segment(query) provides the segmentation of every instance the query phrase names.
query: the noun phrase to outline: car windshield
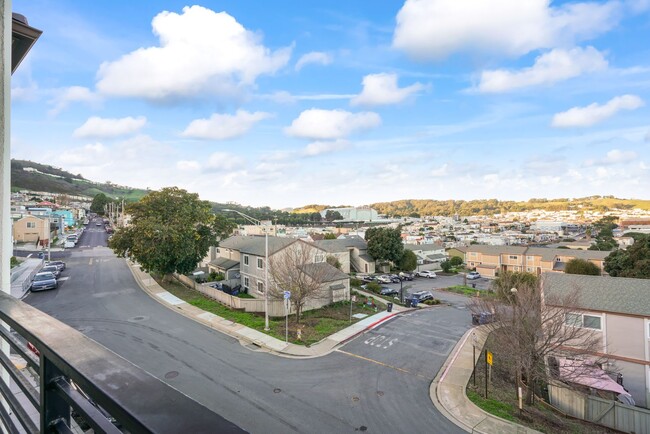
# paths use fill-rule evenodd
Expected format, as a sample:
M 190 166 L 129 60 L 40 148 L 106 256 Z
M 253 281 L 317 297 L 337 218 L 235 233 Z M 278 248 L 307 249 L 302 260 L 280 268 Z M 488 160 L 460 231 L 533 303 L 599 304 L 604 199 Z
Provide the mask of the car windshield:
M 53 271 L 57 269 L 57 267 L 53 265 L 45 267 L 41 270 L 46 271 Z
M 53 275 L 50 273 L 46 274 L 37 274 L 34 279 L 34 281 L 40 281 L 51 280 L 53 279 Z

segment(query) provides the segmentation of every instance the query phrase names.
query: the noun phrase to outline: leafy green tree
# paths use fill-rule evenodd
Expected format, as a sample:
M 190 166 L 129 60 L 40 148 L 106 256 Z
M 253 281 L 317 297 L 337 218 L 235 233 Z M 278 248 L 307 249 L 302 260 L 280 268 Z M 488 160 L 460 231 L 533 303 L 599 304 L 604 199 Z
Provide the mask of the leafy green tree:
M 326 257 L 326 262 L 331 265 L 340 270 L 342 265 L 338 259 L 334 256 L 330 255 Z
M 366 231 L 366 238 L 368 246 L 368 254 L 374 259 L 378 261 L 389 261 L 397 265 L 401 259 L 404 249 L 401 237 L 401 231 L 397 228 L 387 228 L 382 227 L 378 228 L 371 228 Z
M 324 235 L 324 239 L 329 240 L 337 239 L 337 236 L 335 234 L 331 233 L 327 233 Z
M 604 268 L 611 276 L 618 277 L 629 277 L 650 279 L 650 235 L 639 234 L 635 236 L 635 243 L 624 250 L 616 250 L 609 254 L 604 263 Z
M 414 270 L 417 266 L 417 257 L 414 252 L 410 250 L 404 249 L 399 265 L 399 268 L 404 271 L 410 271 Z
M 337 211 L 333 210 L 329 210 L 326 212 L 325 219 L 328 221 L 343 220 L 343 216 Z
M 95 213 L 102 215 L 104 214 L 104 206 L 112 201 L 103 193 L 99 193 L 94 196 L 90 206 L 90 210 Z
M 175 187 L 149 193 L 138 202 L 129 205 L 126 210 L 132 217 L 131 224 L 115 233 L 109 245 L 118 255 L 128 254 L 147 270 L 162 274 L 167 278 L 174 272 L 185 274 L 194 270 L 197 264 L 207 253 L 210 246 L 217 245 L 217 238 L 227 236 L 235 225 L 223 216 L 217 217 L 211 212 L 210 202 L 200 200 L 197 195 Z
M 452 267 L 457 267 L 463 264 L 463 260 L 461 257 L 457 256 L 454 256 L 450 258 L 449 261 Z
M 587 260 L 576 258 L 574 258 L 567 263 L 564 270 L 566 274 L 594 275 L 600 275 L 601 272 L 599 267 L 593 263 Z
M 451 271 L 452 267 L 451 261 L 447 260 L 444 261 L 440 263 L 443 272 L 448 273 Z
M 539 278 L 535 274 L 524 272 L 511 272 L 505 271 L 500 273 L 492 282 L 491 288 L 496 294 L 499 299 L 509 302 L 513 302 L 513 294 L 511 290 L 515 288 L 519 290 L 522 288 L 534 288 L 538 286 Z

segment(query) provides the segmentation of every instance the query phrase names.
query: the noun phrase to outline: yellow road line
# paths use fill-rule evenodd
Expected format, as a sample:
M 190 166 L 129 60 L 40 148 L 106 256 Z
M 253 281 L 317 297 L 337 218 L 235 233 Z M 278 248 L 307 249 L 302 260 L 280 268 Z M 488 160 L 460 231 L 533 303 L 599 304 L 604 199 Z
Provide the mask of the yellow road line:
M 350 356 L 376 364 L 381 366 L 399 371 L 405 373 L 418 376 L 422 378 L 429 379 L 421 374 L 414 373 L 405 369 L 386 364 L 382 362 L 372 359 L 368 358 L 352 353 L 338 349 L 336 351 Z

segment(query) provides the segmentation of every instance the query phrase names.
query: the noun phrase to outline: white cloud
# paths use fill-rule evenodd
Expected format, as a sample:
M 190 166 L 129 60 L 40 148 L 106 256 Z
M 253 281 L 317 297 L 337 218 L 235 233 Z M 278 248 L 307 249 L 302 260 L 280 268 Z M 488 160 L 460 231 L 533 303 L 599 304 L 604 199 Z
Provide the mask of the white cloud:
M 105 161 L 108 155 L 108 149 L 101 143 L 96 143 L 92 144 L 88 144 L 82 147 L 71 149 L 69 148 L 58 156 L 58 160 L 62 166 L 66 167 L 67 170 L 71 170 L 71 167 L 83 167 L 94 166 L 98 164 L 98 162 Z
M 425 88 L 424 84 L 418 83 L 399 89 L 397 82 L 398 78 L 397 74 L 391 73 L 368 74 L 362 79 L 363 88 L 362 92 L 351 100 L 351 105 L 355 106 L 358 105 L 372 106 L 394 104 L 399 103 L 407 99 L 409 96 L 414 95 Z
M 55 97 L 49 101 L 54 107 L 47 112 L 51 116 L 55 116 L 67 108 L 71 103 L 78 102 L 82 102 L 94 107 L 98 105 L 101 101 L 101 97 L 86 87 L 78 86 L 71 86 L 57 91 Z
M 245 162 L 242 158 L 231 153 L 223 152 L 214 152 L 209 157 L 207 162 L 204 166 L 204 172 L 209 172 L 232 171 L 237 169 L 241 169 Z
M 355 132 L 376 127 L 381 124 L 381 119 L 379 115 L 373 112 L 365 112 L 353 113 L 342 110 L 309 109 L 304 111 L 292 122 L 291 126 L 285 128 L 284 132 L 290 136 L 297 137 L 320 140 L 327 140 L 343 138 Z
M 313 64 L 328 65 L 332 62 L 332 56 L 324 52 L 319 52 L 315 51 L 306 54 L 302 56 L 296 63 L 295 68 L 296 71 L 300 71 L 303 67 L 309 64 Z
M 297 101 L 311 101 L 334 100 L 350 99 L 355 97 L 355 94 L 312 94 L 294 95 L 286 91 L 278 91 L 270 94 L 260 94 L 256 96 L 261 99 L 273 101 L 277 103 L 284 104 L 294 103 Z
M 567 111 L 555 114 L 551 124 L 554 127 L 564 128 L 567 127 L 588 127 L 605 120 L 613 116 L 618 112 L 622 110 L 635 110 L 645 105 L 642 99 L 635 95 L 624 95 L 613 98 L 603 105 L 595 103 L 585 107 L 573 107 Z
M 102 118 L 93 116 L 73 132 L 73 137 L 78 138 L 113 138 L 132 134 L 140 130 L 147 122 L 147 118 L 142 116 L 135 118 L 131 117 L 119 118 Z
M 396 17 L 397 24 L 393 35 L 393 46 L 418 59 L 427 60 L 443 58 L 454 52 L 467 51 L 518 56 L 540 48 L 551 48 L 594 37 L 612 28 L 618 21 L 622 8 L 620 2 L 614 0 L 605 3 L 589 2 L 567 4 L 551 8 L 549 0 L 454 0 L 407 0 Z
M 438 168 L 434 169 L 430 172 L 432 177 L 445 177 L 449 175 L 448 166 L 447 162 L 443 164 L 443 165 Z
M 181 136 L 193 138 L 217 140 L 224 140 L 239 137 L 248 132 L 254 125 L 254 124 L 271 116 L 269 113 L 261 112 L 256 112 L 252 113 L 242 110 L 238 110 L 235 115 L 214 113 L 209 119 L 197 119 L 192 121 L 183 132 Z
M 260 36 L 246 29 L 226 12 L 217 13 L 201 6 L 183 7 L 183 14 L 165 11 L 158 14 L 152 21 L 153 33 L 159 37 L 160 46 L 141 48 L 123 56 L 118 60 L 102 64 L 98 72 L 97 89 L 103 94 L 120 97 L 139 97 L 154 101 L 162 101 L 209 95 L 232 97 L 238 95 L 242 89 L 253 85 L 258 76 L 273 73 L 287 64 L 291 54 L 291 46 L 273 52 L 261 44 Z
M 330 153 L 342 150 L 348 148 L 351 144 L 346 140 L 339 139 L 334 141 L 316 141 L 311 143 L 307 145 L 303 151 L 303 155 L 308 156 L 315 156 L 323 154 Z
M 197 161 L 189 160 L 181 160 L 176 163 L 176 167 L 178 170 L 185 171 L 196 171 L 200 170 L 200 165 Z
M 608 151 L 605 157 L 601 159 L 595 160 L 589 160 L 585 161 L 584 165 L 588 167 L 593 166 L 607 166 L 611 165 L 628 163 L 637 159 L 639 155 L 633 151 L 627 151 L 616 149 L 612 150 Z
M 579 76 L 585 73 L 606 69 L 608 64 L 602 54 L 593 47 L 581 48 L 577 47 L 567 50 L 558 48 L 537 57 L 533 66 L 516 71 L 502 69 L 482 71 L 478 91 L 486 93 L 493 93 L 506 92 L 514 89 L 537 85 L 549 84 Z

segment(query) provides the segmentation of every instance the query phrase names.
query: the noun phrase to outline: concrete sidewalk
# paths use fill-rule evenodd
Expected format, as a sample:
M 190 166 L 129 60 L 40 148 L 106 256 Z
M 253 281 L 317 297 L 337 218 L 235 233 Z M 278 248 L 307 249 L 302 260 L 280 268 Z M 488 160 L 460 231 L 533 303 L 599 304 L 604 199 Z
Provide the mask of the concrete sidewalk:
M 473 370 L 474 361 L 472 335 L 475 334 L 477 347 L 482 348 L 487 338 L 488 332 L 485 326 L 480 326 L 468 330 L 456 346 L 432 383 L 430 389 L 430 397 L 437 409 L 448 419 L 464 430 L 474 433 L 495 434 L 533 434 L 539 432 L 521 425 L 505 420 L 490 414 L 481 409 L 469 400 L 465 391 Z
M 264 333 L 225 319 L 189 304 L 165 290 L 147 273 L 141 270 L 139 266 L 127 260 L 127 264 L 141 288 L 159 302 L 180 313 L 211 328 L 248 343 L 282 356 L 305 358 L 322 356 L 331 352 L 338 346 L 365 331 L 373 328 L 394 317 L 398 312 L 389 313 L 385 311 L 368 317 L 332 335 L 309 347 L 285 342 Z
M 27 258 L 18 266 L 11 270 L 11 295 L 16 298 L 21 299 L 26 294 L 29 289 L 30 283 L 33 276 L 43 265 L 44 261 L 36 257 L 37 258 Z

